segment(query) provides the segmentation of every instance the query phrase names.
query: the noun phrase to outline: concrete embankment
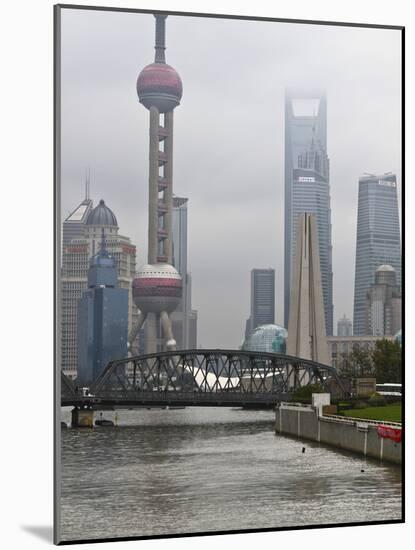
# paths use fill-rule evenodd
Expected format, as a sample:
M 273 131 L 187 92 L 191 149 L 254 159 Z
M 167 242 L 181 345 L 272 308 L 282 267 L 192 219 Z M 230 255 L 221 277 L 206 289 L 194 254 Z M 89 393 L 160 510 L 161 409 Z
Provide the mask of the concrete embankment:
M 388 437 L 380 436 L 379 431 L 389 431 L 392 435 L 399 434 L 399 425 L 372 421 L 344 418 L 322 414 L 322 407 L 285 403 L 281 403 L 276 410 L 276 433 L 287 434 L 319 442 L 342 449 L 355 452 L 367 456 L 399 464 L 402 462 L 402 444 Z

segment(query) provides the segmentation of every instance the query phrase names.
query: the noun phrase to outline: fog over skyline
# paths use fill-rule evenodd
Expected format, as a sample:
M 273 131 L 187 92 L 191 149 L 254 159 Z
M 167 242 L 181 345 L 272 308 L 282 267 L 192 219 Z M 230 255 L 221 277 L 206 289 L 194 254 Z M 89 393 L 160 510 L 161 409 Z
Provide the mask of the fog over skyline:
M 330 182 L 333 253 L 334 328 L 344 312 L 352 320 L 353 306 L 358 179 L 364 172 L 380 173 L 392 171 L 397 175 L 399 201 L 401 196 L 401 32 L 388 29 L 372 29 L 179 16 L 169 16 L 166 22 L 166 62 L 176 69 L 183 80 L 182 104 L 175 109 L 173 190 L 176 195 L 188 197 L 188 263 L 192 276 L 192 303 L 198 311 L 198 343 L 204 347 L 236 348 L 241 344 L 250 310 L 250 269 L 273 267 L 276 271 L 276 323 L 283 324 L 284 222 L 284 89 L 325 89 L 327 100 L 327 151 L 330 162 Z M 91 171 L 91 195 L 95 206 L 102 197 L 117 217 L 120 234 L 128 236 L 137 247 L 137 268 L 147 261 L 148 136 L 149 113 L 138 101 L 135 85 L 138 73 L 154 59 L 154 17 L 150 14 L 120 13 L 63 9 L 62 14 L 62 221 L 84 197 L 85 168 Z

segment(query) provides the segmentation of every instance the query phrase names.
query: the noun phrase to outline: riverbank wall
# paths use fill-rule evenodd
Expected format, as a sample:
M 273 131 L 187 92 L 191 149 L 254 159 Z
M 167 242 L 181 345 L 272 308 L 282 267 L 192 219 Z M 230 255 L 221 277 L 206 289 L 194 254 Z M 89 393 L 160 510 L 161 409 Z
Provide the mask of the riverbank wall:
M 280 403 L 276 409 L 276 423 L 275 427 L 276 433 L 286 434 L 318 442 L 373 458 L 398 464 L 402 464 L 402 443 L 389 437 L 400 438 L 400 425 L 396 424 L 341 417 L 334 415 L 324 415 L 322 406 L 305 405 L 293 403 Z

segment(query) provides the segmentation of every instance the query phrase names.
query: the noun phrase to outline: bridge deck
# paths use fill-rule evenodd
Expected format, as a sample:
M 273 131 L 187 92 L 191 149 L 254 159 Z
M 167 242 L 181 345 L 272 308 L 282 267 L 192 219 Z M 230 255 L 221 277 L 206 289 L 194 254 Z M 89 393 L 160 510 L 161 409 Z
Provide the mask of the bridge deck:
M 86 398 L 80 395 L 67 396 L 63 396 L 61 402 L 62 406 L 93 406 L 97 408 L 100 406 L 106 407 L 127 406 L 165 406 L 169 405 L 186 406 L 210 406 L 215 407 L 220 406 L 224 407 L 237 406 L 274 406 L 277 402 L 290 400 L 288 394 L 257 393 L 241 392 L 180 392 L 176 391 L 166 392 L 161 392 L 144 391 L 140 392 L 110 392 L 94 397 Z

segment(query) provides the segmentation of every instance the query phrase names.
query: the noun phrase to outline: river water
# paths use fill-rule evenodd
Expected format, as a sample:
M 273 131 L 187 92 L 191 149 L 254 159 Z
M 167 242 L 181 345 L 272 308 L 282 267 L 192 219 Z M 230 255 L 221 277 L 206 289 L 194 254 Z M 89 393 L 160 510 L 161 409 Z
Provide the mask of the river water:
M 146 409 L 117 411 L 118 427 L 86 429 L 62 429 L 61 539 L 68 540 L 248 529 L 401 519 L 401 468 L 317 444 L 274 434 L 274 411 L 249 411 L 221 408 L 194 408 L 174 410 Z M 70 414 L 68 409 L 62 411 L 62 420 L 70 423 Z M 104 418 L 115 420 L 115 412 L 104 412 Z

